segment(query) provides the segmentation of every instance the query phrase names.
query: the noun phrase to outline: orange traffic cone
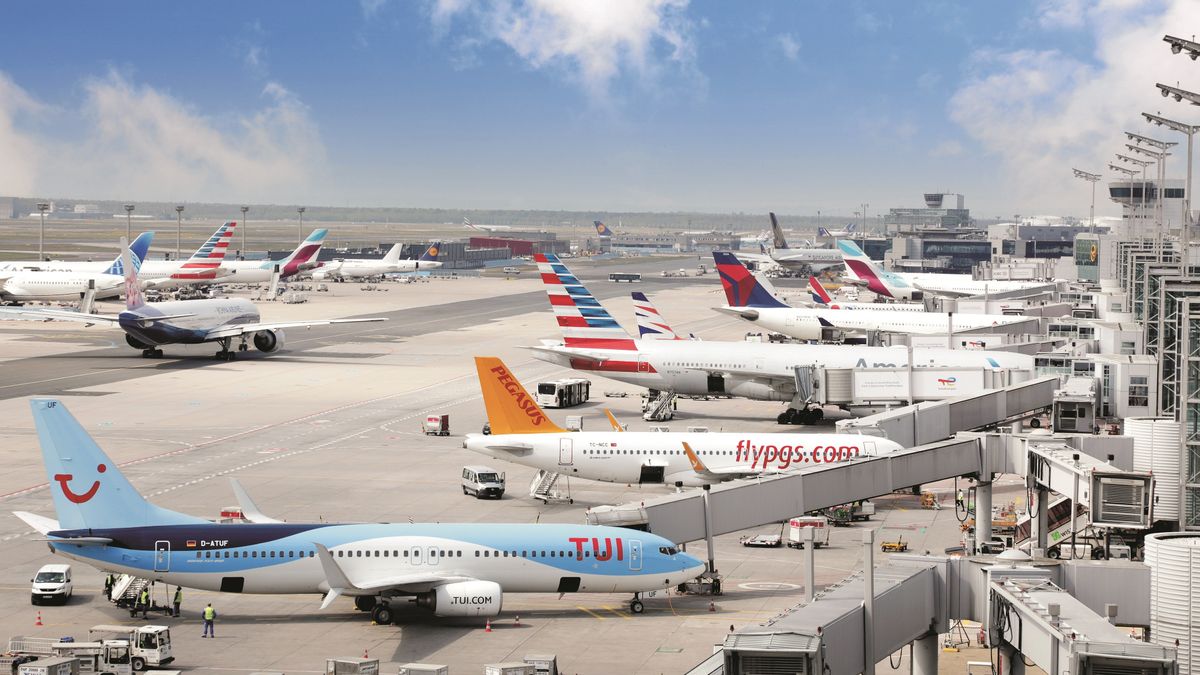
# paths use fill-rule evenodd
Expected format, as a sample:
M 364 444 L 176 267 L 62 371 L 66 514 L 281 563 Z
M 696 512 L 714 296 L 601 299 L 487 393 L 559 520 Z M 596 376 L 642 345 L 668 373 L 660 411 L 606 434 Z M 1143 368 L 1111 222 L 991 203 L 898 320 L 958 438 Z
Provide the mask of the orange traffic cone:
M 492 632 L 492 628 L 490 623 L 490 619 L 489 618 L 486 622 L 485 627 L 485 632 L 489 632 L 488 633 Z
M 38 612 L 37 610 L 36 620 L 34 625 L 38 627 L 40 627 L 44 625 L 42 619 L 40 609 Z
M 364 653 L 362 658 L 364 659 L 368 659 L 369 658 L 368 653 L 368 651 L 365 647 L 364 649 Z
M 710 612 L 715 612 L 716 610 L 715 606 L 715 602 L 711 601 L 708 610 Z

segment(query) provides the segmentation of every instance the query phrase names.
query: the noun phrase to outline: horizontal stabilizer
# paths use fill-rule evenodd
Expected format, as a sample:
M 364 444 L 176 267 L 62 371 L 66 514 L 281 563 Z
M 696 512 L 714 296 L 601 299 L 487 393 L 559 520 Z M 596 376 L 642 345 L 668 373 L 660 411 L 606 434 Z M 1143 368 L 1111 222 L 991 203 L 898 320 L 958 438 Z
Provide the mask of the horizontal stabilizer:
M 19 518 L 36 531 L 43 535 L 52 531 L 56 531 L 61 529 L 57 520 L 29 512 L 17 511 L 12 513 Z

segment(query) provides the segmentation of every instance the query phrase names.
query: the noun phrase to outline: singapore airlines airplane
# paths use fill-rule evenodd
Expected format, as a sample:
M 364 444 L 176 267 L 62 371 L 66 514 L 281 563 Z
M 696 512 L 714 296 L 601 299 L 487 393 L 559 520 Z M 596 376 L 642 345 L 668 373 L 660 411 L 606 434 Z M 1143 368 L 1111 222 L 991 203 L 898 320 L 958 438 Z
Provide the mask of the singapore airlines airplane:
M 324 264 L 312 273 L 313 280 L 318 281 L 329 279 L 349 279 L 373 277 L 379 277 L 387 274 L 436 269 L 443 265 L 437 259 L 441 246 L 440 242 L 435 242 L 416 260 L 399 260 L 402 244 L 394 244 L 382 259 L 354 259 L 336 260 Z
M 819 334 L 821 326 L 854 331 L 882 331 L 916 334 L 944 334 L 992 328 L 1029 320 L 1022 316 L 958 313 L 893 311 L 886 309 L 852 309 L 796 308 L 788 306 L 761 286 L 754 275 L 730 252 L 713 252 L 715 265 L 721 279 L 728 304 L 715 310 L 735 316 L 771 331 L 802 339 L 811 339 L 814 327 Z
M 79 301 L 86 293 L 90 286 L 95 289 L 95 299 L 104 299 L 119 296 L 124 290 L 122 258 L 119 254 L 112 263 L 106 266 L 102 263 L 84 263 L 93 269 L 75 269 L 23 268 L 16 267 L 0 272 L 0 301 L 20 303 L 34 301 Z M 154 232 L 145 232 L 138 236 L 130 246 L 132 266 L 135 270 L 142 265 L 154 236 Z
M 475 357 L 491 435 L 468 434 L 462 447 L 505 461 L 580 478 L 615 483 L 662 484 L 686 487 L 709 485 L 729 480 L 783 472 L 818 465 L 889 454 L 903 447 L 888 439 L 856 434 L 617 432 L 568 432 L 553 423 L 503 363 L 496 357 Z
M 990 293 L 1021 291 L 1035 292 L 1053 285 L 1052 283 L 1005 280 L 976 280 L 967 274 L 900 273 L 884 270 L 868 257 L 854 242 L 842 240 L 837 242 L 838 248 L 845 262 L 847 270 L 856 277 L 856 281 L 882 297 L 898 300 L 921 300 L 925 294 L 953 297 L 981 296 Z
M 505 593 L 634 593 L 630 608 L 634 614 L 645 610 L 638 594 L 677 585 L 700 575 L 705 565 L 660 536 L 622 528 L 582 525 L 536 524 L 394 524 L 268 523 L 219 524 L 160 507 L 146 501 L 57 399 L 30 400 L 58 520 L 24 512 L 15 514 L 45 536 L 53 552 L 108 572 L 132 575 L 196 589 L 234 593 L 283 594 L 324 594 L 322 610 L 342 595 L 354 597 L 356 609 L 368 611 L 376 623 L 390 623 L 395 616 L 389 603 L 405 597 L 443 617 L 490 617 L 500 614 Z
M 258 350 L 268 354 L 277 351 L 284 346 L 284 328 L 349 323 L 384 321 L 384 318 L 340 319 L 262 323 L 257 309 L 250 301 L 240 298 L 224 298 L 174 301 L 149 304 L 145 302 L 127 250 L 123 250 L 126 310 L 115 316 L 47 309 L 0 308 L 0 314 L 16 314 L 49 320 L 67 320 L 92 324 L 101 323 L 118 326 L 125 331 L 127 344 L 143 351 L 144 358 L 161 358 L 163 353 L 159 346 L 170 344 L 196 344 L 216 341 L 222 346 L 215 358 L 232 361 L 235 354 L 231 349 L 233 339 L 240 339 L 239 351 L 247 351 L 250 339 Z
M 818 270 L 842 264 L 842 256 L 836 248 L 790 248 L 774 212 L 769 214 L 773 236 L 774 247 L 763 255 L 742 253 L 746 259 L 761 262 L 774 263 L 791 270 L 807 269 L 812 270 Z
M 821 414 L 820 409 L 807 410 L 809 402 L 796 393 L 795 367 L 871 370 L 880 369 L 942 367 L 1033 370 L 1033 356 L 1009 352 L 920 348 L 909 349 L 905 347 L 874 347 L 679 340 L 633 340 L 584 286 L 555 255 L 534 254 L 555 318 L 563 333 L 563 341 L 546 340 L 531 348 L 537 358 L 567 367 L 594 372 L 616 380 L 656 390 L 688 395 L 724 395 L 771 401 L 791 401 L 793 406 L 778 417 L 781 424 L 817 420 Z M 962 395 L 961 391 L 944 395 Z

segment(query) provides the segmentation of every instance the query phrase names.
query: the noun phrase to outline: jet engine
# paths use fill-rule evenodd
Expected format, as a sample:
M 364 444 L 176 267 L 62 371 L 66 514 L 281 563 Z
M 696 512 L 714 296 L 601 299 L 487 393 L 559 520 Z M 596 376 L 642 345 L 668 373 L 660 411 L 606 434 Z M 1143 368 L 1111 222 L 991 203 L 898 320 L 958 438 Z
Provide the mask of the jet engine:
M 141 342 L 133 337 L 132 335 L 126 334 L 125 339 L 128 345 L 136 349 L 146 350 L 147 349 L 152 349 L 154 345 L 149 345 Z
M 440 617 L 489 617 L 496 616 L 501 612 L 503 597 L 501 588 L 497 583 L 486 581 L 466 581 L 442 585 L 426 593 L 418 594 L 416 601 L 419 606 L 429 609 Z
M 265 353 L 272 353 L 282 348 L 285 343 L 285 336 L 283 330 L 263 330 L 255 333 L 253 339 L 253 343 L 256 349 Z

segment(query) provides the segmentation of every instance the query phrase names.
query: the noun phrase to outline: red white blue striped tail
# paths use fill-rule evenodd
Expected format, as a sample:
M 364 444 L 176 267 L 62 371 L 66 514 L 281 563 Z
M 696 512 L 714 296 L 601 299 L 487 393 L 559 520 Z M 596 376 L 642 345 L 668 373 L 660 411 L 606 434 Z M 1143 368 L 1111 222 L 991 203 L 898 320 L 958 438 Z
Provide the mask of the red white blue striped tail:
M 225 257 L 237 224 L 234 220 L 223 224 L 170 278 L 175 279 L 211 279 L 215 278 L 217 271 Z
M 646 340 L 681 340 L 685 338 L 679 336 L 665 320 L 657 309 L 643 292 L 633 292 L 632 295 L 639 332 L 639 339 Z
M 535 254 L 534 258 L 538 265 L 540 275 L 559 326 L 563 333 L 565 346 L 598 349 L 610 349 L 636 351 L 636 343 L 599 302 L 556 256 L 551 254 Z

